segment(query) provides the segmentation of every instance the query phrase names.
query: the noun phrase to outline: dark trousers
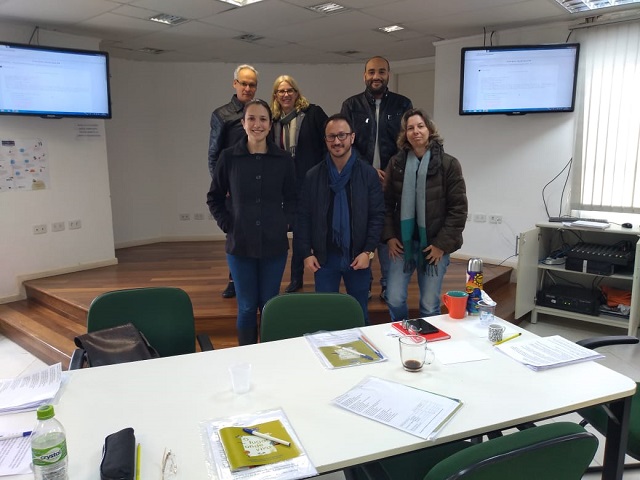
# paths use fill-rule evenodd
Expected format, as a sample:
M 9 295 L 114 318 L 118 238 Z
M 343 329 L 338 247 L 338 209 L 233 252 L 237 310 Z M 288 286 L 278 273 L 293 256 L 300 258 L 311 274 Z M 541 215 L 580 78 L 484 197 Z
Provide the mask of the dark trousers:
M 359 270 L 354 270 L 349 267 L 342 269 L 340 265 L 341 256 L 333 253 L 328 253 L 326 262 L 315 274 L 315 292 L 339 292 L 340 282 L 343 278 L 347 293 L 356 299 L 362 308 L 366 325 L 369 325 L 368 316 L 368 297 L 370 273 L 370 268 Z

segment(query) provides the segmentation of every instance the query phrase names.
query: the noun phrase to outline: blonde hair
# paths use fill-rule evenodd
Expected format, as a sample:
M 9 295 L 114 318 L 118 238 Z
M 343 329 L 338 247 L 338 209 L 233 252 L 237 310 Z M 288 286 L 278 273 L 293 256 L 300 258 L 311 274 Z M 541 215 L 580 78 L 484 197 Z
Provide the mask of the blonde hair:
M 272 100 L 271 107 L 274 119 L 279 119 L 283 113 L 280 105 L 277 101 L 277 91 L 281 83 L 285 82 L 289 83 L 294 90 L 299 94 L 294 107 L 297 113 L 309 107 L 310 103 L 302 94 L 298 85 L 294 78 L 288 75 L 280 75 L 274 82 L 272 92 Z
M 404 113 L 401 120 L 401 127 L 396 144 L 400 150 L 409 151 L 413 149 L 408 140 L 406 131 L 408 119 L 414 116 L 420 116 L 423 120 L 429 132 L 429 143 L 434 142 L 439 143 L 441 146 L 443 143 L 443 139 L 440 135 L 434 122 L 428 115 L 425 110 L 418 108 L 413 108 Z

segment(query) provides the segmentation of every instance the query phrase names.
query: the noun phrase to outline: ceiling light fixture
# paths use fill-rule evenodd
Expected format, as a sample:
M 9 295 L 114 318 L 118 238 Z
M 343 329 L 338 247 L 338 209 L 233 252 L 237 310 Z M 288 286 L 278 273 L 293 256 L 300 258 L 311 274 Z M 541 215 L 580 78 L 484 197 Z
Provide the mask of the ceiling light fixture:
M 238 7 L 242 7 L 250 4 L 257 3 L 264 0 L 219 0 L 224 2 Z
M 151 54 L 155 55 L 164 53 L 165 51 L 166 50 L 152 48 L 150 47 L 144 47 L 137 50 L 137 51 L 142 53 Z
M 310 10 L 315 12 L 320 13 L 327 15 L 345 12 L 349 10 L 348 8 L 340 4 L 334 3 L 328 2 L 330 3 L 325 3 L 307 7 L 306 8 Z
M 578 13 L 618 6 L 640 3 L 640 0 L 555 0 L 571 13 Z
M 380 27 L 375 30 L 382 32 L 383 33 L 390 33 L 400 31 L 405 29 L 405 28 L 399 25 L 389 25 L 391 26 Z
M 244 42 L 254 43 L 260 40 L 264 39 L 264 36 L 261 36 L 253 34 L 245 34 L 235 37 L 233 37 L 233 39 L 237 40 L 246 41 Z
M 175 15 L 171 15 L 162 13 L 163 14 L 154 15 L 148 19 L 152 21 L 169 25 L 177 25 L 189 21 L 189 19 Z

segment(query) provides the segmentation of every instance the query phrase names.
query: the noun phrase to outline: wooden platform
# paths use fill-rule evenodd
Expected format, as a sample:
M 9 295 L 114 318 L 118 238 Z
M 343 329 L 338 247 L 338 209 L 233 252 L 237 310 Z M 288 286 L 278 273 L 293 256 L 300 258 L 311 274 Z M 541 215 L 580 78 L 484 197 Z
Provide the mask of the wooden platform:
M 223 242 L 177 242 L 153 244 L 116 250 L 118 265 L 28 281 L 24 283 L 28 300 L 0 305 L 0 332 L 47 363 L 62 362 L 66 369 L 74 347 L 73 340 L 75 336 L 86 332 L 86 314 L 91 301 L 99 294 L 111 290 L 149 286 L 173 286 L 182 288 L 188 293 L 193 303 L 197 332 L 209 334 L 216 348 L 224 348 L 237 345 L 235 329 L 237 306 L 235 299 L 223 299 L 220 294 L 227 284 L 228 274 Z M 511 268 L 485 265 L 484 272 L 484 288 L 498 303 L 497 315 L 508 320 L 513 320 L 515 285 L 509 283 Z M 373 263 L 374 277 L 373 296 L 369 303 L 369 315 L 372 323 L 389 322 L 387 305 L 379 299 L 379 264 L 376 258 Z M 466 274 L 466 262 L 453 260 L 445 277 L 443 291 L 464 289 Z M 417 281 L 413 280 L 408 291 L 413 316 L 417 316 L 418 296 Z M 313 276 L 306 271 L 303 291 L 314 291 Z M 287 265 L 282 284 L 282 292 L 289 282 L 289 266 Z

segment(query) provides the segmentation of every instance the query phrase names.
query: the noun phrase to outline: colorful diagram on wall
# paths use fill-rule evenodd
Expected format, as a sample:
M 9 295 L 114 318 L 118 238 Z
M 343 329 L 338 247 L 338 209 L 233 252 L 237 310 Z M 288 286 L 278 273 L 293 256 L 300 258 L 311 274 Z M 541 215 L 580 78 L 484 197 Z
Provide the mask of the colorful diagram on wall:
M 50 181 L 49 176 L 49 166 L 47 150 L 42 140 L 38 139 L 25 139 L 7 140 L 1 139 L 0 144 L 0 192 L 28 190 L 41 190 L 49 188 Z

